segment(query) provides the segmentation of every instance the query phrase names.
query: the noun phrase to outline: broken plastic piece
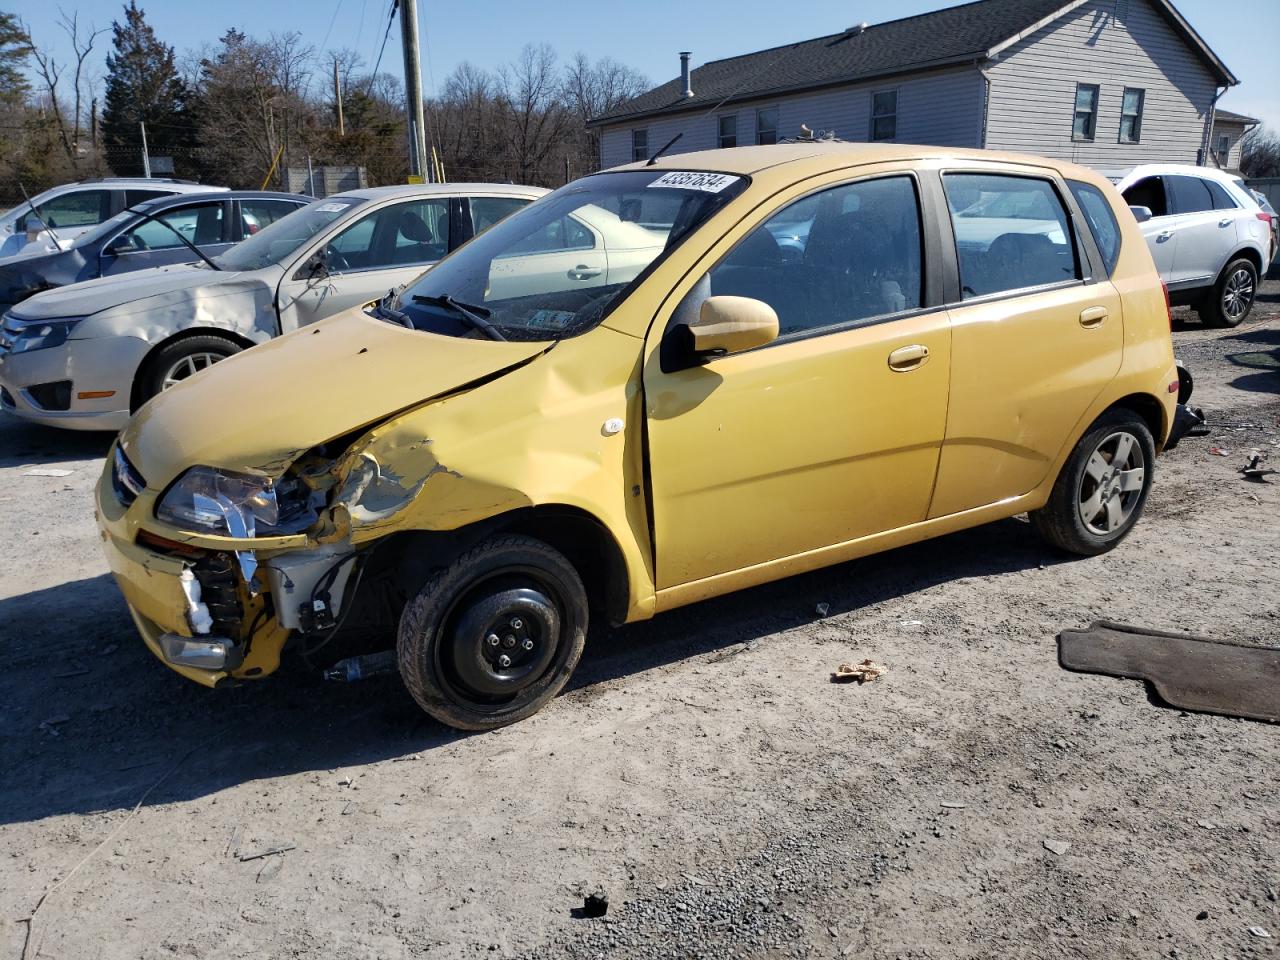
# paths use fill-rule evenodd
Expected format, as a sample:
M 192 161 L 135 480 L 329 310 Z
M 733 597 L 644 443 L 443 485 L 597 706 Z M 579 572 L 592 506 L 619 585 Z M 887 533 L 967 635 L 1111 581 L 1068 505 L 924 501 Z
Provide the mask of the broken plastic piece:
M 870 659 L 866 659 L 856 665 L 842 664 L 830 675 L 833 683 L 847 683 L 856 681 L 860 684 L 876 680 L 886 672 L 886 668 Z
M 201 588 L 200 584 L 189 567 L 184 567 L 180 576 L 180 584 L 188 602 L 187 619 L 194 633 L 200 635 L 208 635 L 213 627 L 213 619 L 206 604 L 201 601 Z

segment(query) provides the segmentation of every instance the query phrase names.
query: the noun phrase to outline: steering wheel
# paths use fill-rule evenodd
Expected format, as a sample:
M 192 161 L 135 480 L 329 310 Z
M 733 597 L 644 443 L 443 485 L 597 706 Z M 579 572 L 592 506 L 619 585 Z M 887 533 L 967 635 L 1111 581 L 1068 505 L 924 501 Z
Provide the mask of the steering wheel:
M 339 272 L 346 271 L 351 269 L 350 263 L 340 251 L 330 243 L 325 249 L 324 256 L 326 264 L 330 272 Z

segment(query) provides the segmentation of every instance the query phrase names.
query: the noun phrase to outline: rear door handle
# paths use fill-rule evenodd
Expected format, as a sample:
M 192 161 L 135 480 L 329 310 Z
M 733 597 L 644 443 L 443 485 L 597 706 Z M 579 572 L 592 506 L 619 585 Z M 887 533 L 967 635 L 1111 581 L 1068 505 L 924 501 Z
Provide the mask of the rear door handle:
M 584 264 L 581 264 L 568 271 L 568 277 L 577 280 L 585 280 L 599 276 L 603 271 L 599 269 L 591 268 Z
M 1234 221 L 1230 218 L 1226 218 L 1219 220 L 1218 225 L 1220 227 L 1228 227 L 1232 225 Z
M 1156 236 L 1157 242 L 1163 242 L 1173 237 L 1175 231 L 1169 230 L 1164 230 Z
M 1079 317 L 1079 322 L 1082 327 L 1089 328 L 1095 328 L 1101 325 L 1109 315 L 1109 311 L 1107 307 L 1103 306 L 1093 306 L 1082 311 Z
M 918 368 L 928 361 L 930 353 L 928 347 L 921 344 L 913 344 L 896 349 L 891 352 L 888 358 L 888 366 L 896 372 L 907 372 Z

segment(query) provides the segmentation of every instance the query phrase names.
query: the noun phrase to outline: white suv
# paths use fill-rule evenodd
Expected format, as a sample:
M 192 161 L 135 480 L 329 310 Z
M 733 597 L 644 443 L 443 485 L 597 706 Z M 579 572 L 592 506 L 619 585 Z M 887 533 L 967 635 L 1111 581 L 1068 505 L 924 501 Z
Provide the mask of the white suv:
M 0 214 L 0 258 L 21 254 L 52 252 L 65 248 L 69 241 L 127 208 L 143 201 L 173 194 L 227 189 L 165 178 L 103 178 L 65 184 L 46 190 Z
M 1141 229 L 1173 303 L 1194 305 L 1206 325 L 1233 328 L 1248 315 L 1256 295 L 1259 280 L 1274 254 L 1270 218 L 1239 179 L 1216 169 L 1181 164 L 1147 164 L 1124 170 L 1102 171 L 1118 188 L 1140 222 Z

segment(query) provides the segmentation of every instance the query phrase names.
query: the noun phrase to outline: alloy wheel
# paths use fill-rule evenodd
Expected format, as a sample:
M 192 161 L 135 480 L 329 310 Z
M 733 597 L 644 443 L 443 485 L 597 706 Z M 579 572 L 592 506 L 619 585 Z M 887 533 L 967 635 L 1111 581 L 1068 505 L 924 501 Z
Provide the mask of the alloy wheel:
M 162 380 L 161 390 L 166 390 L 185 379 L 225 358 L 223 355 L 210 352 L 199 352 L 184 356 L 175 362 L 166 372 Z
M 1146 463 L 1141 444 L 1134 435 L 1126 431 L 1118 431 L 1107 436 L 1101 441 L 1087 460 L 1082 476 L 1078 498 L 1078 510 L 1081 521 L 1090 532 L 1104 536 L 1115 533 L 1129 521 L 1140 502 L 1145 484 Z
M 1224 313 L 1233 320 L 1237 320 L 1243 317 L 1251 305 L 1255 292 L 1255 281 L 1250 271 L 1242 267 L 1236 270 L 1229 276 L 1223 289 L 1222 304 Z

